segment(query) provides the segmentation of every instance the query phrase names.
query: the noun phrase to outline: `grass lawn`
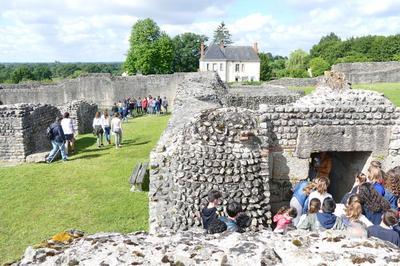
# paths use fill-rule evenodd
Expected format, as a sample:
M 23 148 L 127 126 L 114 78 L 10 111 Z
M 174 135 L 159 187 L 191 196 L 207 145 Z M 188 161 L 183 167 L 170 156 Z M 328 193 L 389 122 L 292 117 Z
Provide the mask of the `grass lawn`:
M 362 89 L 371 90 L 383 93 L 386 97 L 392 101 L 396 106 L 400 106 L 400 83 L 373 83 L 369 84 L 354 84 L 351 86 L 355 89 Z M 306 94 L 308 94 L 312 92 L 315 88 L 316 87 L 289 87 L 290 89 L 297 90 L 304 90 Z
M 0 265 L 6 262 L 20 257 L 27 246 L 48 238 L 58 232 L 66 229 L 75 228 L 90 233 L 105 231 L 129 232 L 148 229 L 148 201 L 146 192 L 137 193 L 131 193 L 128 179 L 134 166 L 137 162 L 149 160 L 149 153 L 158 140 L 167 123 L 169 116 L 148 116 L 134 119 L 124 124 L 123 146 L 120 150 L 111 145 L 106 145 L 103 149 L 98 149 L 93 134 L 80 135 L 77 141 L 77 154 L 70 157 L 70 161 L 65 163 L 57 162 L 50 164 L 26 164 L 0 168 Z

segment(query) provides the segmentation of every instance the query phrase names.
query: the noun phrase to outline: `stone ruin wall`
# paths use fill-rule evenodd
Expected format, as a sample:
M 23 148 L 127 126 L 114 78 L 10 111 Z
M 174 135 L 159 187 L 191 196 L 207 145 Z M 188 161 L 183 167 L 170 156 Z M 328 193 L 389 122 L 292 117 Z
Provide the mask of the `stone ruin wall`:
M 56 117 L 60 114 L 59 110 L 56 107 L 48 105 L 22 104 L 17 104 L 15 105 L 6 105 L 0 106 L 0 160 L 17 161 L 24 161 L 27 156 L 33 153 L 49 150 L 51 147 L 50 143 L 46 136 L 46 130 L 47 126 L 54 122 Z
M 94 115 L 98 108 L 96 104 L 91 103 L 81 100 L 73 101 L 63 106 L 56 107 L 51 105 L 31 104 L 0 105 L 0 160 L 19 162 L 24 162 L 28 155 L 49 151 L 51 147 L 50 141 L 47 139 L 46 132 L 47 127 L 55 121 L 57 117 L 66 111 L 70 112 L 72 118 L 75 123 L 75 128 L 81 134 L 92 132 L 92 122 Z
M 400 62 L 394 61 L 389 62 L 373 62 L 351 63 L 343 63 L 332 66 L 332 70 L 338 72 L 344 73 L 348 81 L 352 83 L 365 83 L 388 82 L 400 82 Z
M 294 102 L 282 105 L 262 104 L 259 110 L 251 111 L 245 108 L 226 108 L 228 101 L 224 96 L 228 94 L 212 92 L 223 85 L 212 86 L 209 81 L 192 79 L 189 83 L 181 83 L 182 87 L 192 88 L 186 95 L 177 93 L 177 100 L 180 104 L 179 110 L 173 113 L 168 127 L 151 156 L 150 213 L 150 227 L 152 232 L 159 227 L 168 227 L 176 230 L 185 229 L 196 224 L 196 214 L 203 204 L 206 194 L 211 188 L 222 190 L 226 201 L 241 199 L 247 212 L 252 218 L 253 229 L 270 225 L 271 212 L 290 201 L 290 190 L 294 184 L 308 176 L 309 162 L 312 153 L 325 151 L 340 152 L 360 152 L 369 156 L 366 161 L 359 160 L 364 170 L 372 159 L 383 160 L 384 170 L 400 164 L 400 110 L 381 94 L 376 92 L 350 89 L 341 76 L 332 75 L 327 78 L 322 79 L 319 88 L 312 94 L 301 98 Z M 236 117 L 245 118 L 243 124 L 238 123 L 237 129 L 242 127 L 251 133 L 251 148 L 242 142 L 240 137 L 228 140 L 230 136 L 228 132 L 235 132 L 235 126 L 228 122 Z M 193 93 L 197 94 L 195 98 L 196 111 L 190 108 L 191 101 L 185 101 Z M 184 110 L 193 110 L 184 116 Z M 238 130 L 236 134 L 245 133 Z M 200 94 L 206 93 L 207 97 Z
M 280 105 L 287 104 L 293 102 L 297 100 L 304 95 L 304 91 L 296 91 L 287 89 L 286 87 L 273 85 L 264 85 L 266 84 L 258 86 L 242 86 L 232 85 L 229 89 L 229 94 L 224 97 L 226 100 L 226 106 L 241 107 L 253 110 L 258 110 L 260 105 L 267 103 L 270 105 Z
M 92 125 L 95 114 L 98 110 L 97 104 L 92 103 L 85 100 L 77 100 L 58 107 L 62 114 L 69 111 L 69 113 L 74 125 L 74 129 L 80 134 L 92 133 L 93 129 Z
M 62 105 L 73 100 L 82 99 L 88 99 L 103 107 L 111 106 L 113 103 L 126 97 L 141 97 L 150 95 L 157 96 L 166 96 L 171 105 L 175 96 L 176 85 L 181 81 L 186 74 L 182 73 L 176 73 L 174 74 L 139 76 L 131 76 L 127 77 L 117 76 L 113 76 L 109 74 L 90 74 L 81 76 L 75 79 L 66 80 L 53 84 L 42 84 L 38 83 L 28 84 L 0 84 L 0 100 L 3 104 L 26 103 L 43 103 L 55 105 Z

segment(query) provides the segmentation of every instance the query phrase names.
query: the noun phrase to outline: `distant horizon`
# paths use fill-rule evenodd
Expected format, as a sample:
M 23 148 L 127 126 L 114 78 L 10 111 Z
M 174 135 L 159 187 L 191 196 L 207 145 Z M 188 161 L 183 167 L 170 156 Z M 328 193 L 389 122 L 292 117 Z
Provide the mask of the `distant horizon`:
M 162 30 L 172 37 L 185 32 L 192 32 L 205 35 L 212 39 L 213 32 L 221 21 L 224 21 L 232 36 L 233 42 L 238 45 L 250 45 L 257 41 L 260 51 L 269 52 L 274 55 L 288 56 L 291 51 L 301 49 L 307 51 L 323 37 L 333 32 L 343 39 L 371 35 L 380 35 L 385 36 L 398 34 L 400 27 L 400 1 L 392 0 L 342 0 L 338 1 L 318 0 L 283 0 L 279 1 L 251 0 L 247 1 L 231 0 L 212 1 L 150 0 L 145 1 L 131 0 L 100 1 L 94 0 L 60 0 L 56 2 L 45 0 L 15 0 L 13 1 L 3 1 L 0 13 L 0 35 L 2 39 L 0 46 L 0 61 L 6 63 L 47 63 L 55 61 L 66 62 L 123 62 L 129 47 L 129 38 L 133 24 L 140 19 L 151 18 L 159 25 Z

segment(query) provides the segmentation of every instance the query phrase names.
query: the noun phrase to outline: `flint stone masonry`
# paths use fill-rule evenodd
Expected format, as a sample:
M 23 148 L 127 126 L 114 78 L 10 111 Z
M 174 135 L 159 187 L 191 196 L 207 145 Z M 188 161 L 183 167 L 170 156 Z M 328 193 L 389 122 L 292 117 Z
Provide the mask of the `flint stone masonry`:
M 161 226 L 176 230 L 182 230 L 199 224 L 197 217 L 207 193 L 212 189 L 222 190 L 226 202 L 233 200 L 240 201 L 252 219 L 252 229 L 256 230 L 271 225 L 271 212 L 290 201 L 292 186 L 308 176 L 310 158 L 312 153 L 325 151 L 336 152 L 357 152 L 361 154 L 357 160 L 357 166 L 364 170 L 372 159 L 382 160 L 385 170 L 400 164 L 400 110 L 381 94 L 377 92 L 351 89 L 341 73 L 329 72 L 326 77 L 321 77 L 315 92 L 288 104 L 278 105 L 273 103 L 261 104 L 259 110 L 251 111 L 242 107 L 228 108 L 231 95 L 222 84 L 213 82 L 216 77 L 193 76 L 179 85 L 186 90 L 178 90 L 175 101 L 179 103 L 177 110 L 173 112 L 169 125 L 151 155 L 150 214 L 150 227 L 152 232 Z M 348 178 L 354 178 L 351 173 Z
M 263 85 L 259 86 L 233 86 L 228 89 L 229 93 L 226 97 L 226 106 L 243 107 L 248 109 L 257 110 L 260 104 L 279 105 L 287 104 L 295 101 L 305 94 L 303 91 L 296 91 L 287 89 L 286 87 L 273 85 Z
M 373 238 L 371 239 L 349 238 L 345 232 L 334 231 L 316 232 L 291 231 L 286 235 L 277 234 L 266 230 L 257 233 L 249 232 L 243 234 L 226 232 L 222 234 L 210 235 L 205 235 L 199 230 L 174 233 L 162 231 L 155 234 L 148 234 L 140 232 L 128 234 L 108 233 L 100 233 L 88 236 L 75 240 L 68 246 L 62 249 L 45 248 L 35 249 L 28 247 L 22 259 L 13 265 L 129 265 L 268 265 L 386 265 L 398 265 L 400 260 L 398 249 L 390 243 Z
M 50 124 L 54 122 L 56 118 L 60 113 L 56 107 L 48 105 L 22 104 L 18 104 L 14 105 L 4 105 L 0 106 L 0 160 L 15 161 L 24 161 L 26 156 L 35 153 L 48 150 L 52 147 L 46 135 L 46 129 Z
M 400 82 L 400 62 L 396 61 L 390 62 L 373 62 L 351 63 L 343 63 L 332 66 L 332 70 L 338 72 L 344 73 L 348 81 L 352 83 L 365 83 L 388 82 Z
M 81 76 L 75 79 L 66 80 L 53 84 L 40 84 L 36 83 L 30 84 L 0 84 L 0 101 L 5 104 L 24 103 L 44 103 L 58 106 L 71 101 L 84 98 L 92 101 L 101 106 L 110 106 L 115 102 L 128 96 L 135 97 L 142 97 L 150 94 L 154 96 L 166 96 L 170 103 L 173 104 L 177 84 L 181 81 L 186 74 L 182 73 L 176 73 L 168 75 L 128 76 L 130 77 L 113 76 L 109 74 L 90 74 Z
M 98 105 L 92 102 L 88 102 L 85 100 L 76 100 L 63 105 L 58 107 L 63 115 L 65 112 L 69 112 L 71 118 L 74 124 L 74 128 L 80 134 L 92 133 L 93 129 L 92 125 L 95 114 L 98 110 Z

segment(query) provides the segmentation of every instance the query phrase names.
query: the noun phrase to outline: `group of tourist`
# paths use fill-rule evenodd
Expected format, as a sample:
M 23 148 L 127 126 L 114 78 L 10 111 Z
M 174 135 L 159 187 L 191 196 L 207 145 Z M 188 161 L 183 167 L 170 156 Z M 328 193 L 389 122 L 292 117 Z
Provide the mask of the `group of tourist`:
M 135 114 L 137 115 L 150 114 L 163 114 L 161 113 L 167 114 L 169 105 L 166 97 L 161 98 L 160 96 L 156 97 L 149 96 L 144 98 L 138 97 L 137 99 L 133 98 L 126 98 L 114 103 L 111 109 L 112 114 L 119 113 L 123 121 L 126 121 L 129 114 L 132 118 Z
M 93 133 L 97 139 L 97 145 L 99 149 L 102 146 L 104 146 L 103 141 L 103 134 L 105 137 L 105 139 L 108 144 L 111 144 L 111 134 L 115 135 L 115 147 L 120 149 L 122 140 L 122 122 L 120 116 L 121 116 L 119 112 L 115 112 L 112 119 L 111 118 L 107 110 L 105 110 L 102 115 L 100 112 L 96 112 L 95 116 L 93 120 Z
M 336 230 L 345 230 L 347 236 L 360 238 L 375 237 L 400 246 L 400 228 L 399 224 L 400 208 L 400 166 L 392 169 L 386 173 L 382 171 L 380 161 L 372 161 L 368 169 L 367 175 L 361 174 L 357 175 L 354 185 L 350 192 L 346 193 L 340 203 L 336 204 L 332 196 L 328 191 L 330 181 L 328 177 L 316 174 L 314 179 L 300 181 L 293 189 L 293 196 L 289 206 L 282 206 L 273 217 L 275 227 L 274 232 L 284 234 L 289 230 L 299 229 L 311 231 Z M 227 217 L 219 216 L 217 208 L 221 201 L 221 194 L 217 191 L 211 191 L 208 196 L 208 205 L 201 210 L 202 226 L 210 233 L 222 232 L 226 230 L 239 232 L 249 226 L 250 218 L 242 212 L 241 204 L 234 202 L 227 203 L 226 209 Z

